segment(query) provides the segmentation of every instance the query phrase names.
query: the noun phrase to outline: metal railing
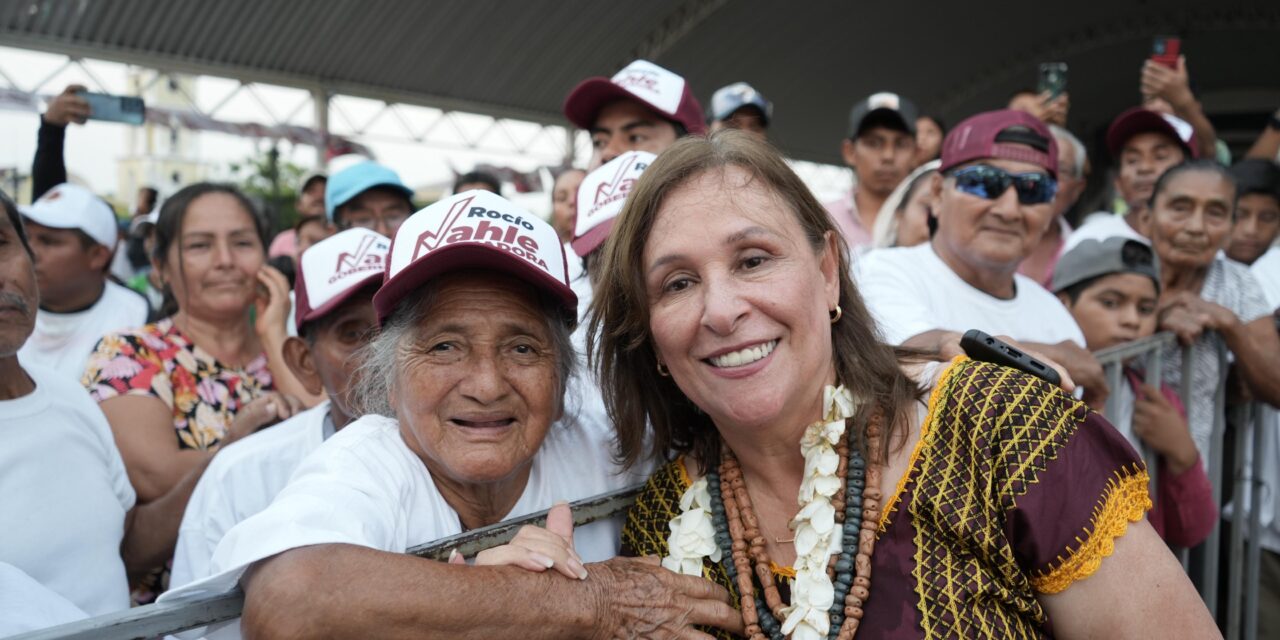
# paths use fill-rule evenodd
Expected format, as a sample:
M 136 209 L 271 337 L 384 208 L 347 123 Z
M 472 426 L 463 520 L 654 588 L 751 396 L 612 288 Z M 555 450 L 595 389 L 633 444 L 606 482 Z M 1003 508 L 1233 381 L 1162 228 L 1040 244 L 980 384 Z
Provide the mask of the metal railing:
M 1226 639 L 1256 639 L 1260 547 L 1261 473 L 1264 462 L 1261 450 L 1263 431 L 1274 410 L 1258 402 L 1240 407 L 1233 422 L 1238 428 L 1232 477 L 1237 505 L 1246 486 L 1251 487 L 1247 527 L 1239 526 L 1245 513 L 1236 505 L 1229 545 L 1229 571 L 1226 624 Z M 152 604 L 15 636 L 9 640 L 124 640 L 175 633 L 235 619 L 242 612 L 244 596 L 239 590 L 172 603 Z M 1122 367 L 1141 361 L 1146 383 L 1159 388 L 1163 382 L 1163 365 L 1171 350 L 1179 348 L 1173 334 L 1163 333 L 1095 353 L 1105 372 L 1112 392 L 1103 413 L 1110 419 L 1118 418 L 1118 389 L 1126 382 Z M 468 556 L 509 541 L 521 526 L 545 523 L 546 510 L 531 515 L 452 536 L 409 549 L 409 554 L 444 561 L 453 548 Z M 1209 609 L 1216 616 L 1218 607 L 1221 519 L 1195 554 L 1175 548 Z M 1215 417 L 1207 469 L 1212 485 L 1215 504 L 1221 505 L 1222 489 L 1223 442 L 1226 428 L 1225 407 L 1226 352 L 1219 351 L 1220 377 L 1215 393 Z M 641 486 L 629 488 L 571 503 L 576 527 L 617 515 L 632 505 Z M 1192 376 L 1190 347 L 1182 347 L 1180 398 L 1190 398 Z M 1151 476 L 1151 492 L 1155 497 L 1158 469 L 1158 454 L 1144 445 L 1139 447 Z M 1252 464 L 1244 467 L 1246 443 L 1252 444 Z M 1188 561 L 1191 554 L 1199 561 Z
M 1225 435 L 1227 428 L 1226 394 L 1228 363 L 1225 347 L 1220 342 L 1217 354 L 1219 375 L 1214 392 L 1214 417 L 1206 469 L 1211 485 L 1214 504 L 1223 507 L 1224 482 L 1233 483 L 1233 524 L 1228 542 L 1226 612 L 1225 619 L 1219 618 L 1222 529 L 1222 518 L 1218 519 L 1206 540 L 1193 550 L 1174 548 L 1210 612 L 1225 624 L 1225 638 L 1253 640 L 1257 637 L 1257 624 L 1261 526 L 1262 472 L 1265 461 L 1261 453 L 1264 431 L 1273 419 L 1274 409 L 1258 401 L 1234 407 L 1232 423 L 1236 430 L 1231 475 L 1224 474 Z M 1111 392 L 1103 413 L 1111 421 L 1119 420 L 1119 387 L 1124 383 L 1123 367 L 1141 362 L 1147 384 L 1159 388 L 1163 382 L 1163 363 L 1172 349 L 1181 349 L 1181 370 L 1179 394 L 1189 412 L 1191 404 L 1192 372 L 1191 346 L 1178 347 L 1172 333 L 1160 333 L 1151 337 L 1099 351 L 1094 355 L 1104 367 Z M 1157 495 L 1158 471 L 1158 453 L 1139 441 L 1138 448 L 1148 468 L 1152 499 Z M 1246 492 L 1250 496 L 1247 512 L 1240 507 Z

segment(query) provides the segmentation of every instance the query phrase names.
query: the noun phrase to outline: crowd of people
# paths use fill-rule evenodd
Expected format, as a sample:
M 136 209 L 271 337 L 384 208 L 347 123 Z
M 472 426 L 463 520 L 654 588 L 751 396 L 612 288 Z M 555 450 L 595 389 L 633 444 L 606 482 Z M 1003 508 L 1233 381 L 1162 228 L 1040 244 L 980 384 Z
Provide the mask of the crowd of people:
M 1146 63 L 1139 80 L 1145 103 L 1116 115 L 1104 139 L 1115 170 L 1113 206 L 1069 223 L 1095 164 L 1068 125 L 1069 96 L 1019 91 L 1005 107 L 972 115 L 950 127 L 903 95 L 879 91 L 852 105 L 840 151 L 855 180 L 843 197 L 822 205 L 768 140 L 774 105 L 745 81 L 720 88 L 704 109 L 683 76 L 640 59 L 609 77 L 586 78 L 565 97 L 563 116 L 592 137 L 590 163 L 557 172 L 548 222 L 501 197 L 502 181 L 481 171 L 460 175 L 450 196 L 420 209 L 396 171 L 369 158 L 343 157 L 299 184 L 298 222 L 275 235 L 254 203 L 234 186 L 196 182 L 163 199 L 150 189 L 123 231 L 104 200 L 65 179 L 64 129 L 89 115 L 74 86 L 53 99 L 41 121 L 30 206 L 0 197 L 0 494 L 15 526 L 0 528 L 0 636 L 143 605 L 244 590 L 243 618 L 189 632 L 196 637 L 497 637 L 516 629 L 529 638 L 647 638 L 1216 637 L 1218 628 L 1171 549 L 1201 544 L 1224 517 L 1210 487 L 1216 389 L 1229 372 L 1232 401 L 1280 405 L 1280 111 L 1239 163 L 1218 139 L 1190 89 L 1185 64 Z M 404 554 L 415 546 L 549 508 L 545 526 L 524 526 L 508 544 L 441 562 Z M 1094 353 L 1165 330 L 1191 349 L 1165 353 L 1159 387 L 1134 360 L 1113 387 Z M 1260 632 L 1280 631 L 1280 504 L 1263 506 Z M 966 354 L 961 335 L 973 328 L 1001 338 L 1055 368 L 1060 384 Z M 568 502 L 644 484 L 628 513 L 575 528 Z M 1267 434 L 1263 486 L 1280 496 L 1280 438 Z M 1154 451 L 1159 468 L 1148 470 L 1139 451 Z

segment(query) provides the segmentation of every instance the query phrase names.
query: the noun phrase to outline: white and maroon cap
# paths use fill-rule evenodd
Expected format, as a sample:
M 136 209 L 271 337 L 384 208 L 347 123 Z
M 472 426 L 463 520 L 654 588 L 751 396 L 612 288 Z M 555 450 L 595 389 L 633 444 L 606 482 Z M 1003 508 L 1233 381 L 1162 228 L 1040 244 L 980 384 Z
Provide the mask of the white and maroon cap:
M 19 206 L 19 212 L 25 217 L 40 225 L 60 229 L 79 229 L 99 244 L 113 250 L 117 245 L 118 229 L 116 216 L 108 204 L 84 187 L 69 183 L 61 183 L 46 192 L 30 206 Z
M 400 227 L 392 244 L 384 282 L 373 298 L 380 324 L 385 321 L 404 297 L 438 275 L 461 269 L 486 269 L 505 272 L 522 279 L 552 295 L 563 304 L 568 321 L 577 319 L 577 298 L 569 285 L 566 257 L 562 243 L 553 227 L 543 220 L 496 194 L 479 190 L 470 190 L 439 201 L 413 214 Z
M 607 239 L 617 216 L 622 210 L 627 196 L 643 172 L 656 158 L 654 154 L 642 151 L 628 151 L 593 171 L 585 177 L 578 190 L 575 231 L 571 246 L 578 255 L 584 257 L 599 247 Z
M 645 60 L 636 60 L 610 78 L 594 77 L 584 80 L 571 91 L 563 105 L 563 113 L 570 122 L 582 129 L 591 129 L 601 109 L 608 104 L 623 98 L 635 100 L 649 107 L 665 118 L 680 124 L 691 134 L 704 134 L 706 129 L 703 111 L 684 78 L 664 68 Z
M 301 255 L 297 269 L 295 291 L 297 310 L 295 317 L 296 328 L 300 330 L 302 326 L 331 312 L 354 294 L 369 286 L 381 284 L 392 242 L 378 232 L 358 227 L 340 232 L 312 245 Z

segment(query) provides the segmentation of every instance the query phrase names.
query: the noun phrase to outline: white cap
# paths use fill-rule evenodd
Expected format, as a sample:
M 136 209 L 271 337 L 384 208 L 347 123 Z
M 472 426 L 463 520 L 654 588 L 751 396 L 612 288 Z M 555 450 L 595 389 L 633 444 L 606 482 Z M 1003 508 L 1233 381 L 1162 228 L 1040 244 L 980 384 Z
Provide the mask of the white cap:
M 388 238 L 371 230 L 355 227 L 331 236 L 309 247 L 300 257 L 295 286 L 297 309 L 295 320 L 298 329 L 306 323 L 326 315 L 355 293 L 367 286 L 382 281 L 391 243 Z
M 628 151 L 588 174 L 579 187 L 574 237 L 570 245 L 579 256 L 586 256 L 600 246 L 607 238 L 617 216 L 622 210 L 627 196 L 643 172 L 657 158 L 654 154 L 642 151 Z
M 413 214 L 398 229 L 392 246 L 385 281 L 373 300 L 381 323 L 385 320 L 404 297 L 436 276 L 459 269 L 489 269 L 506 272 L 546 291 L 560 300 L 571 322 L 577 318 L 577 299 L 569 285 L 564 249 L 555 230 L 546 222 L 502 197 L 487 191 L 470 190 L 439 201 Z
M 30 206 L 20 206 L 19 211 L 23 216 L 40 225 L 61 229 L 79 229 L 105 247 L 114 250 L 119 235 L 115 214 L 107 203 L 85 188 L 69 183 L 63 183 L 52 188 Z

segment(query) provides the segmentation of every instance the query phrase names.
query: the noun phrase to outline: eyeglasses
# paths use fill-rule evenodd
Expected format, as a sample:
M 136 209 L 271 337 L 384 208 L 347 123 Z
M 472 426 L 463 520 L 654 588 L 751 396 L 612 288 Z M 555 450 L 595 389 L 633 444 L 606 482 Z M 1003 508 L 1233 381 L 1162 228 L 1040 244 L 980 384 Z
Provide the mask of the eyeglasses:
M 1051 202 L 1057 193 L 1058 182 L 1046 173 L 1029 173 L 1013 174 L 990 165 L 974 165 L 957 170 L 951 174 L 955 181 L 955 187 L 961 192 L 990 200 L 996 200 L 1012 186 L 1016 189 L 1018 200 L 1021 204 L 1042 204 Z

